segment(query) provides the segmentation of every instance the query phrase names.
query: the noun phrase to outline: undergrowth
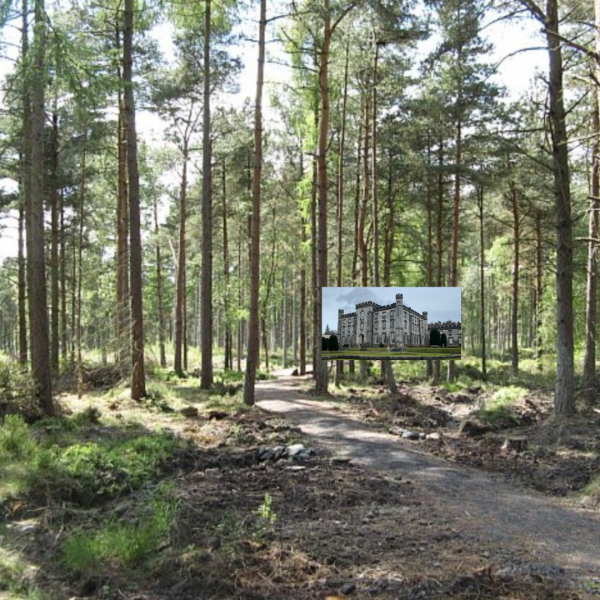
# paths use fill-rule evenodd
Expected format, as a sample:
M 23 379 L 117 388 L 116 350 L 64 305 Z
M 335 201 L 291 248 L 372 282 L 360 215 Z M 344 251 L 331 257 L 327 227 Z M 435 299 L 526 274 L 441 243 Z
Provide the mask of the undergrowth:
M 177 511 L 177 501 L 173 484 L 162 484 L 151 496 L 135 519 L 121 519 L 111 518 L 105 523 L 93 529 L 80 528 L 69 536 L 63 546 L 63 558 L 66 567 L 77 574 L 102 571 L 112 567 L 129 567 L 139 565 L 146 559 L 157 552 L 166 540 Z
M 63 430 L 57 429 L 56 419 L 52 421 L 52 425 L 30 429 L 20 416 L 10 416 L 5 419 L 0 432 L 0 502 L 9 498 L 23 495 L 57 501 L 73 501 L 85 506 L 90 506 L 139 488 L 149 481 L 156 480 L 160 466 L 180 447 L 181 443 L 177 438 L 165 433 L 144 433 L 137 431 L 124 437 L 122 431 L 116 430 L 117 438 L 83 442 L 74 440 L 72 425 L 66 425 Z M 40 432 L 51 426 L 51 435 L 47 437 Z

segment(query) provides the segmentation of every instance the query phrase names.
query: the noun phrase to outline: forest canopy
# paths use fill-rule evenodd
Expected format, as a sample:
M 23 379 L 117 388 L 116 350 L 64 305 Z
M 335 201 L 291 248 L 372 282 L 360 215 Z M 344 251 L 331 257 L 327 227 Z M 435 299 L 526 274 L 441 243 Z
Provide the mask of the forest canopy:
M 328 286 L 462 286 L 462 353 L 478 359 L 485 379 L 487 359 L 509 359 L 513 375 L 524 369 L 556 373 L 554 409 L 559 416 L 574 413 L 576 387 L 591 401 L 595 396 L 599 166 L 599 45 L 592 7 L 584 3 L 459 0 L 416 2 L 368 0 L 237 3 L 230 0 L 162 3 L 107 0 L 50 5 L 41 0 L 2 4 L 4 65 L 1 152 L 3 245 L 9 246 L 0 277 L 0 346 L 7 359 L 30 369 L 36 401 L 46 415 L 54 412 L 53 383 L 62 373 L 75 373 L 82 387 L 87 364 L 109 365 L 131 381 L 132 399 L 146 397 L 147 367 L 172 368 L 178 378 L 197 372 L 204 390 L 215 385 L 214 367 L 245 372 L 245 401 L 252 405 L 255 374 L 280 349 L 283 366 L 321 364 L 321 288 Z M 545 55 L 546 72 L 538 72 L 520 97 L 508 93 L 499 74 L 503 65 L 532 46 Z M 523 35 L 521 47 L 498 60 L 488 30 L 511 32 L 520 22 L 541 35 Z M 327 391 L 327 366 L 314 369 L 316 390 Z M 438 382 L 440 365 L 427 363 L 427 376 Z M 456 363 L 449 361 L 446 379 L 456 380 Z

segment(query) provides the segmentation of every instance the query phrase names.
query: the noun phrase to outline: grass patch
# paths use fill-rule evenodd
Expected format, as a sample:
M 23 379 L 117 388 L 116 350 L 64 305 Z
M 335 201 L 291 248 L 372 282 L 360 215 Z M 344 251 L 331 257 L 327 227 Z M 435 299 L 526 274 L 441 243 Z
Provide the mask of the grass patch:
M 97 441 L 74 442 L 74 432 L 68 426 L 63 430 L 52 429 L 49 438 L 42 436 L 38 440 L 20 417 L 6 418 L 0 433 L 0 502 L 23 495 L 42 496 L 47 500 L 59 500 L 73 501 L 85 506 L 89 506 L 113 497 L 117 497 L 157 479 L 160 466 L 181 446 L 181 442 L 171 435 L 163 433 L 150 434 L 137 431 L 115 439 L 104 439 Z M 42 428 L 38 427 L 38 437 Z
M 508 386 L 497 390 L 483 408 L 478 411 L 478 416 L 485 421 L 493 425 L 504 426 L 519 425 L 519 420 L 511 410 L 510 406 L 524 397 L 527 392 L 527 389 L 517 386 Z
M 80 529 L 71 535 L 63 545 L 63 557 L 66 568 L 78 574 L 89 573 L 95 571 L 103 571 L 111 567 L 129 567 L 141 564 L 150 556 L 158 551 L 159 547 L 165 542 L 177 510 L 177 503 L 173 485 L 164 484 L 146 503 L 144 509 L 134 521 L 112 519 L 95 530 Z

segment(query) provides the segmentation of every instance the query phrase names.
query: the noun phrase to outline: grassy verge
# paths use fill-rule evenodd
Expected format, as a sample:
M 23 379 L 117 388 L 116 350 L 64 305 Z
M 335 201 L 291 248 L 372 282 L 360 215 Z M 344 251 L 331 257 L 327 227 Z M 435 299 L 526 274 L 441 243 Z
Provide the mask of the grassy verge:
M 158 550 L 165 543 L 177 510 L 177 503 L 173 484 L 163 484 L 144 501 L 143 507 L 134 518 L 118 519 L 112 516 L 105 522 L 92 528 L 82 527 L 71 534 L 63 544 L 63 562 L 68 569 L 78 575 L 102 572 L 110 568 L 133 567 L 141 564 Z
M 76 425 L 72 419 L 40 421 L 34 428 L 29 428 L 20 417 L 11 415 L 6 417 L 0 432 L 0 503 L 13 498 L 23 497 L 51 502 L 69 501 L 84 506 L 90 506 L 139 488 L 157 478 L 160 467 L 182 443 L 171 435 L 164 433 L 150 433 L 144 430 L 124 431 L 117 428 L 105 428 L 98 439 L 84 441 L 76 437 L 86 437 L 86 428 Z

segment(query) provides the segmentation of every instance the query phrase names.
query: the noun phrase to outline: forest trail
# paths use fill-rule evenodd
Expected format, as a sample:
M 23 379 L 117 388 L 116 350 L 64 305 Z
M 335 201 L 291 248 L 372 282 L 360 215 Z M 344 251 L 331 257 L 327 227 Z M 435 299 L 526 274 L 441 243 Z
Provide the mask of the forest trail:
M 415 449 L 411 442 L 386 433 L 379 432 L 324 401 L 311 399 L 295 390 L 300 378 L 290 376 L 291 370 L 276 372 L 278 379 L 257 383 L 257 405 L 264 410 L 282 415 L 314 440 L 316 446 L 327 450 L 337 457 L 349 459 L 356 464 L 414 482 L 428 500 L 444 510 L 455 528 L 469 532 L 473 540 L 482 539 L 526 551 L 530 561 L 552 571 L 565 569 L 571 577 L 585 579 L 600 572 L 600 513 L 579 508 L 530 490 L 520 488 L 475 469 L 441 460 Z

